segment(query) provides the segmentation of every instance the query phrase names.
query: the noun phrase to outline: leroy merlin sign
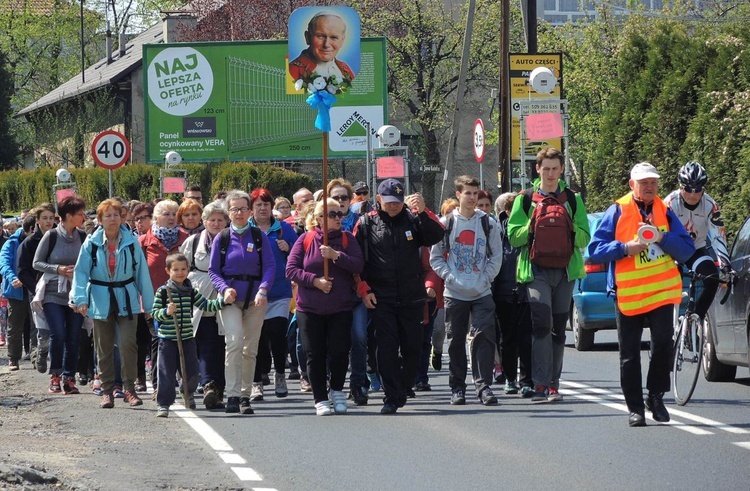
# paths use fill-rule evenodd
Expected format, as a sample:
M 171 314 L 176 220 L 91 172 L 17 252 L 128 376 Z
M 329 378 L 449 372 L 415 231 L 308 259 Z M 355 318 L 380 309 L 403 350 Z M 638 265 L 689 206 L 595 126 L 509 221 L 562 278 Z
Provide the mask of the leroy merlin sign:
M 256 42 L 162 44 L 144 46 L 144 86 L 147 92 L 145 114 L 147 162 L 160 163 L 168 151 L 178 151 L 185 161 L 298 160 L 322 158 L 322 133 L 313 126 L 317 112 L 310 108 L 305 101 L 308 94 L 296 90 L 287 69 L 287 41 L 254 41 Z M 363 38 L 361 44 L 361 68 L 348 91 L 339 95 L 331 111 L 331 131 L 329 135 L 329 156 L 349 158 L 363 157 L 367 146 L 366 126 L 369 122 L 373 142 L 378 128 L 387 123 L 387 107 L 385 38 Z

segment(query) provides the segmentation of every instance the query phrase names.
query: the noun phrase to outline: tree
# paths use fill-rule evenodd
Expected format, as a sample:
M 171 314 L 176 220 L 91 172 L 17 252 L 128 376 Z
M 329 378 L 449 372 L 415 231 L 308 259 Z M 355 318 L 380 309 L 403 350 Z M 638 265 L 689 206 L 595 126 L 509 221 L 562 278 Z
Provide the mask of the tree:
M 19 150 L 18 145 L 11 131 L 10 119 L 12 114 L 11 107 L 11 99 L 14 89 L 12 77 L 6 67 L 7 63 L 7 59 L 4 53 L 0 50 L 0 169 L 9 169 L 13 168 L 17 165 Z

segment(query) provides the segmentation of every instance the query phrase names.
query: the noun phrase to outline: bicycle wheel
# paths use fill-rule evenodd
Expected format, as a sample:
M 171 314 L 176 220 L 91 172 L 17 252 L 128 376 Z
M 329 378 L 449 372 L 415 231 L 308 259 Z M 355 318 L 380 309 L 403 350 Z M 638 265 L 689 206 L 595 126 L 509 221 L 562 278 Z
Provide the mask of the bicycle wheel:
M 672 371 L 672 381 L 674 398 L 678 405 L 683 406 L 688 403 L 694 391 L 700 371 L 704 340 L 704 333 L 702 323 L 697 315 L 693 314 L 685 317 L 682 321 L 676 343 Z

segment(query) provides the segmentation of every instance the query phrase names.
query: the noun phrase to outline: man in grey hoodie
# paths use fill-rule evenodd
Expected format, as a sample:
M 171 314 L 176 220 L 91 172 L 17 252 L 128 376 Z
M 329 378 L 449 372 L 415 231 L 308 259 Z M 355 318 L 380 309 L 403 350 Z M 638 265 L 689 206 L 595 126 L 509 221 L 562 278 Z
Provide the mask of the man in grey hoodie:
M 451 336 L 449 347 L 449 383 L 452 392 L 451 405 L 463 405 L 466 401 L 465 397 L 467 369 L 466 360 L 466 339 L 471 321 L 475 335 L 471 348 L 472 372 L 478 397 L 483 405 L 494 405 L 498 402 L 490 387 L 493 381 L 494 356 L 496 347 L 495 308 L 490 287 L 502 264 L 502 241 L 500 231 L 494 219 L 476 208 L 479 184 L 477 177 L 460 176 L 454 182 L 460 206 L 441 220 L 446 227 L 446 238 L 431 248 L 430 264 L 433 269 L 445 282 L 445 316 L 446 328 Z

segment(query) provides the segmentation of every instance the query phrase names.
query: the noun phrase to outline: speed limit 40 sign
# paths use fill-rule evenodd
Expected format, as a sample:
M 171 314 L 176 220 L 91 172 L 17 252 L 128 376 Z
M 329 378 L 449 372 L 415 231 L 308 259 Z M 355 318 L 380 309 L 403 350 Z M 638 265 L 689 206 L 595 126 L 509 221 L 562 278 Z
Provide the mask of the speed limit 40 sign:
M 484 130 L 483 123 L 481 119 L 477 119 L 475 123 L 473 145 L 474 143 L 474 151 L 477 162 L 482 163 L 485 151 Z
M 130 144 L 126 137 L 120 133 L 112 130 L 108 130 L 97 135 L 93 141 L 91 149 L 93 158 L 97 165 L 110 170 L 118 168 L 125 164 L 130 159 L 131 149 Z

